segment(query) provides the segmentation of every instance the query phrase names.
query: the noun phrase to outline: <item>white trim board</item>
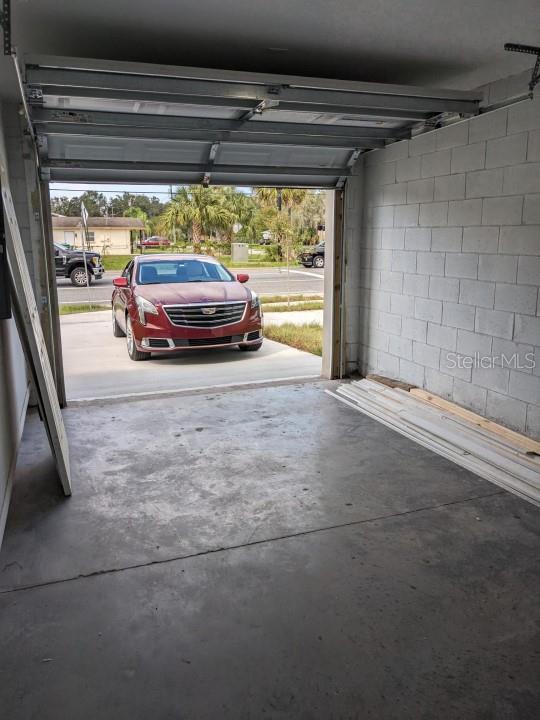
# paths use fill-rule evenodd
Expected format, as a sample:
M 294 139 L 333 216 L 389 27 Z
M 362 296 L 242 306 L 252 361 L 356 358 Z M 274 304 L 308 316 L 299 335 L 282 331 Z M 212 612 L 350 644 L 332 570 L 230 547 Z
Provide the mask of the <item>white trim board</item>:
M 367 380 L 340 385 L 336 393 L 326 390 L 328 394 L 436 453 L 513 493 L 535 504 L 540 506 L 540 457 L 530 457 L 520 449 L 485 429 L 479 430 L 470 423 L 430 406 L 404 391 Z
M 60 482 L 65 495 L 71 495 L 71 486 L 68 442 L 58 399 L 57 391 L 41 326 L 39 316 L 11 191 L 4 136 L 0 125 L 0 186 L 3 209 L 6 220 L 7 258 L 12 285 L 13 309 L 19 335 L 28 366 L 31 373 L 50 446 L 55 460 Z
M 0 506 L 0 549 L 1 547 L 6 524 L 15 473 L 17 460 L 24 430 L 26 414 L 30 395 L 30 387 L 27 386 L 18 420 L 16 441 L 7 476 L 6 488 Z

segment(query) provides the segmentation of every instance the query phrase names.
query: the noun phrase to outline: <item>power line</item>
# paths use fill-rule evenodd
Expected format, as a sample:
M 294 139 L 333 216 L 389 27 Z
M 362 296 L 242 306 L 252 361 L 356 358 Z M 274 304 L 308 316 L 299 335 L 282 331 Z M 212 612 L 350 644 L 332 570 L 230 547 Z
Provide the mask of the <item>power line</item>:
M 163 195 L 169 196 L 171 192 L 167 191 L 138 191 L 134 192 L 128 191 L 92 190 L 77 190 L 70 188 L 55 187 L 51 189 L 51 193 L 60 192 L 66 192 L 73 193 L 77 195 L 83 194 L 89 192 L 99 192 L 109 194 L 115 194 L 118 196 L 122 195 L 124 192 L 130 195 L 148 195 L 152 196 Z

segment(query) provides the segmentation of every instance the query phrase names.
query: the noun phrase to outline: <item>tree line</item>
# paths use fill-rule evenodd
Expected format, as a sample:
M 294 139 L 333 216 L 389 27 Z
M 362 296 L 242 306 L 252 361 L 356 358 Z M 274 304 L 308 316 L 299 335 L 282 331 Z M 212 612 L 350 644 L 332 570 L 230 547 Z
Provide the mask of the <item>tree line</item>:
M 143 221 L 146 235 L 162 235 L 178 246 L 189 244 L 198 249 L 202 246 L 217 246 L 216 250 L 225 252 L 232 241 L 255 243 L 265 242 L 275 247 L 274 252 L 280 259 L 284 252 L 317 242 L 319 229 L 324 225 L 325 201 L 324 191 L 288 188 L 256 188 L 247 192 L 230 187 L 192 185 L 177 187 L 170 200 L 163 202 L 158 198 L 124 192 L 111 198 L 97 191 L 87 191 L 76 197 L 54 197 L 51 202 L 53 212 L 69 216 L 79 216 L 82 201 L 91 217 L 121 216 L 138 218 Z

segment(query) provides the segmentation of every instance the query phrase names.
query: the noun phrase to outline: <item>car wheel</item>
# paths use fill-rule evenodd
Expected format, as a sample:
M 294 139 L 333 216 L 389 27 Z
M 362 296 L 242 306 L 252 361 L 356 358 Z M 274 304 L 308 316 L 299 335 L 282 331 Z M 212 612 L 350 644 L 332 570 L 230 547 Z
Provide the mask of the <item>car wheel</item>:
M 252 345 L 240 345 L 238 346 L 240 350 L 246 352 L 250 351 L 253 352 L 257 351 L 261 348 L 263 343 L 261 341 L 260 343 Z
M 313 261 L 313 266 L 317 268 L 324 268 L 324 257 L 322 256 L 316 256 Z
M 125 336 L 125 332 L 123 331 L 119 325 L 115 316 L 114 309 L 112 312 L 112 322 L 113 336 L 119 338 L 119 337 L 123 337 Z
M 126 339 L 128 354 L 130 358 L 134 361 L 139 361 L 148 360 L 151 354 L 148 352 L 143 352 L 138 350 L 136 346 L 130 317 L 127 314 L 126 319 Z
M 87 285 L 87 273 L 83 266 L 78 266 L 71 271 L 70 275 L 70 279 L 73 285 L 77 287 L 83 287 Z M 90 273 L 88 277 L 88 284 L 91 284 L 92 280 L 92 274 Z

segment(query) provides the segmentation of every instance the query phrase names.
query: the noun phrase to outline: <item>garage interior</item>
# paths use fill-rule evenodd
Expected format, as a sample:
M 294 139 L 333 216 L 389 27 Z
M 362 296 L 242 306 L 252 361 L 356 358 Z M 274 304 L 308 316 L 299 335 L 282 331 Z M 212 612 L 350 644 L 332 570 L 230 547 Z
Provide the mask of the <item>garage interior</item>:
M 19 52 L 0 61 L 3 219 L 2 285 L 12 282 L 11 307 L 4 291 L 0 308 L 0 528 L 5 528 L 0 555 L 1 706 L 9 719 L 30 718 L 533 718 L 538 709 L 538 507 L 331 397 L 347 379 L 376 373 L 433 393 L 535 441 L 540 435 L 540 373 L 537 366 L 451 368 L 445 354 L 496 356 L 537 353 L 540 346 L 540 109 L 534 53 L 504 53 L 504 42 L 537 43 L 538 7 L 525 0 L 516 8 L 501 4 L 495 18 L 490 3 L 416 3 L 414 9 L 383 3 L 298 3 L 269 10 L 238 1 L 223 8 L 212 2 L 142 5 L 71 2 L 60 14 L 51 1 L 3 4 L 4 42 Z M 323 381 L 65 405 L 55 279 L 51 274 L 48 182 L 56 180 L 140 181 L 282 185 L 328 188 L 333 222 L 325 284 L 325 349 Z

